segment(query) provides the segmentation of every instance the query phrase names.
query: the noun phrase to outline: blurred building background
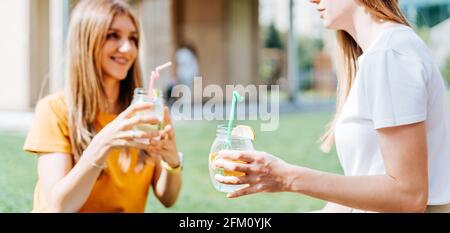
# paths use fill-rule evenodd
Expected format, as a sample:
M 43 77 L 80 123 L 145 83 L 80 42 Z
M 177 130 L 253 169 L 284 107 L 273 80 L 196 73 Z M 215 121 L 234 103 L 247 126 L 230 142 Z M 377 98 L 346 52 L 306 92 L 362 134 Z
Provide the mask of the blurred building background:
M 188 45 L 195 50 L 199 67 L 198 75 L 203 77 L 203 85 L 216 84 L 223 86 L 227 84 L 258 84 L 258 51 L 259 47 L 258 18 L 258 0 L 135 0 L 130 2 L 141 20 L 144 36 L 143 51 L 145 56 L 142 58 L 145 74 L 149 74 L 150 70 L 157 66 L 170 60 L 174 61 L 177 49 L 184 45 Z M 39 98 L 62 88 L 64 84 L 64 56 L 68 22 L 70 17 L 70 13 L 77 0 L 16 0 L 14 1 L 1 1 L 0 8 L 1 26 L 4 30 L 6 36 L 2 38 L 1 48 L 7 56 L 2 56 L 0 61 L 2 73 L 0 110 L 29 110 L 35 105 Z M 157 84 L 163 87 L 176 75 L 175 68 L 170 72 L 163 72 L 162 80 Z
M 198 76 L 203 77 L 203 85 L 216 84 L 223 87 L 227 84 L 279 84 L 288 97 L 296 99 L 299 93 L 314 93 L 313 98 L 332 97 L 336 86 L 335 69 L 335 53 L 337 49 L 333 32 L 323 29 L 314 5 L 305 0 L 129 0 L 141 20 L 144 36 L 142 61 L 145 74 L 158 65 L 170 60 L 175 62 L 177 51 L 184 46 L 191 48 L 198 64 Z M 3 73 L 0 77 L 0 111 L 31 111 L 40 97 L 61 89 L 64 85 L 64 58 L 67 27 L 71 11 L 78 0 L 2 0 L 0 4 L 0 26 L 3 30 L 0 47 L 4 54 L 0 58 L 0 69 Z M 429 45 L 446 78 L 450 76 L 450 0 L 400 0 L 401 6 L 419 33 Z M 157 84 L 165 89 L 172 80 L 177 80 L 177 70 L 174 66 L 170 72 L 164 72 L 162 81 Z

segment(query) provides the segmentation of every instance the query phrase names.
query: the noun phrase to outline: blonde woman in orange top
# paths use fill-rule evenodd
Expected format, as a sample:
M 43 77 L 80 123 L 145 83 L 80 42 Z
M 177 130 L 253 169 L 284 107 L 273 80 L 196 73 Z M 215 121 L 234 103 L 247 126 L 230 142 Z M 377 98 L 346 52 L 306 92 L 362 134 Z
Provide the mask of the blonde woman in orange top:
M 46 97 L 38 103 L 33 124 L 25 141 L 24 150 L 38 154 L 38 181 L 35 188 L 33 212 L 144 212 L 149 188 L 152 187 L 155 195 L 164 206 L 171 207 L 177 199 L 181 187 L 180 162 L 167 107 L 164 111 L 164 128 L 160 131 L 147 132 L 133 130 L 133 126 L 140 123 L 160 124 L 155 117 L 135 116 L 134 112 L 151 109 L 151 104 L 130 105 L 134 89 L 142 86 L 138 55 L 140 30 L 138 22 L 125 1 L 115 0 L 99 0 L 95 1 L 83 0 L 74 9 L 69 28 L 68 41 L 68 72 L 69 80 L 66 90 Z M 148 139 L 151 145 L 140 143 L 136 139 Z

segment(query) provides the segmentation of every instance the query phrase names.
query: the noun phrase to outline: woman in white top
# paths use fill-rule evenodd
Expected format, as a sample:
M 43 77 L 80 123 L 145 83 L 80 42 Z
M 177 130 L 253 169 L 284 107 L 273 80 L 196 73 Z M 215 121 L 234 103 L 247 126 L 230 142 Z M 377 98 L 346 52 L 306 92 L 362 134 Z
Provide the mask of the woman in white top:
M 265 152 L 249 152 L 221 151 L 215 166 L 229 170 L 246 172 L 245 176 L 240 177 L 226 176 L 215 176 L 219 182 L 231 184 L 249 184 L 249 186 L 227 195 L 231 198 L 259 192 L 298 192 L 328 201 L 323 211 L 332 212 L 372 211 L 381 212 L 450 212 L 450 126 L 446 90 L 443 79 L 425 44 L 412 30 L 400 10 L 396 0 L 311 0 L 317 7 L 325 27 L 336 30 L 342 52 L 342 58 L 345 74 L 339 77 L 337 112 L 329 130 L 323 137 L 322 149 L 328 152 L 335 142 L 345 176 L 323 172 L 289 164 Z M 248 164 L 235 163 L 230 160 L 244 161 Z

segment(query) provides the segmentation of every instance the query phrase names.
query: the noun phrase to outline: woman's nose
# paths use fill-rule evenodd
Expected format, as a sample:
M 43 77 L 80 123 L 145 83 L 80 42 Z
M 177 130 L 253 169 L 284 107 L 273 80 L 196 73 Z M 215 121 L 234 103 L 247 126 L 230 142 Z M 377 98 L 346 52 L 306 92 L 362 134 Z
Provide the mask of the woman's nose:
M 119 52 L 129 52 L 131 49 L 131 44 L 129 40 L 124 40 L 126 41 L 122 42 L 119 48 Z

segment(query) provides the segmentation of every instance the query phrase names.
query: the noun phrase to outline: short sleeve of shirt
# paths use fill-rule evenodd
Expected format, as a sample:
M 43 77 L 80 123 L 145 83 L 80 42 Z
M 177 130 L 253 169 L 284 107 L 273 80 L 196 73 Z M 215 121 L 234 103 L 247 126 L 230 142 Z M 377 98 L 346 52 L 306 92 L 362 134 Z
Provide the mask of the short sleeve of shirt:
M 62 97 L 49 96 L 39 101 L 36 107 L 35 114 L 32 125 L 28 133 L 23 149 L 33 153 L 71 153 L 71 149 L 69 137 L 66 108 Z
M 399 53 L 394 50 L 387 50 L 385 51 L 377 51 L 367 55 L 364 59 L 361 69 L 367 106 L 369 112 L 369 116 L 372 118 L 375 129 L 405 125 L 421 122 L 426 120 L 427 112 L 427 77 L 425 68 L 420 59 L 416 57 L 404 55 Z

